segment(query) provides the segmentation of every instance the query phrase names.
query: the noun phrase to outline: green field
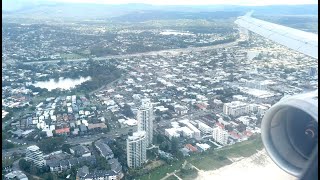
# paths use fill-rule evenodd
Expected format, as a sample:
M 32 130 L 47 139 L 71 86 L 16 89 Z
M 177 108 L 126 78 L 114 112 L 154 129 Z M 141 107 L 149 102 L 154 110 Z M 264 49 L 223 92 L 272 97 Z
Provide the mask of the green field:
M 210 150 L 207 152 L 200 154 L 198 154 L 189 158 L 188 161 L 189 162 L 198 168 L 202 170 L 213 170 L 224 166 L 233 163 L 227 158 L 236 157 L 246 157 L 250 156 L 263 148 L 262 139 L 261 141 L 260 135 L 257 139 L 245 141 L 229 146 L 220 149 L 214 150 Z
M 204 170 L 212 170 L 217 169 L 224 166 L 233 163 L 227 157 L 246 157 L 250 156 L 259 150 L 263 148 L 262 140 L 261 140 L 260 136 L 255 137 L 257 138 L 242 142 L 229 146 L 224 147 L 220 149 L 215 150 L 211 149 L 203 153 L 195 154 L 188 157 L 184 160 L 174 162 L 172 165 L 165 165 L 155 169 L 149 173 L 143 176 L 136 178 L 142 180 L 153 179 L 157 180 L 162 178 L 168 174 L 166 173 L 171 173 L 176 170 L 180 169 L 184 161 L 186 160 L 193 165 L 199 169 Z
M 179 170 L 181 167 L 183 163 L 184 162 L 178 161 L 175 162 L 171 164 L 173 165 L 165 165 L 155 169 L 149 173 L 144 175 L 144 176 L 139 177 L 136 179 L 144 180 L 148 180 L 152 179 L 157 180 L 162 178 L 168 174 L 166 173 L 170 173 L 174 171 L 175 170 Z
M 175 174 L 179 177 L 184 180 L 192 180 L 196 179 L 198 175 L 197 170 L 193 169 L 195 170 L 191 170 L 193 171 L 187 174 L 183 173 L 180 171 L 176 173 Z

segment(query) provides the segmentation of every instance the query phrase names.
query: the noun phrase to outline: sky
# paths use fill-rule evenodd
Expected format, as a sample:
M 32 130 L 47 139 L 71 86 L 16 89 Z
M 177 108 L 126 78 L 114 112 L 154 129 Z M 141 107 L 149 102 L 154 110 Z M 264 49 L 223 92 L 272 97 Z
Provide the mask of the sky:
M 89 2 L 93 3 L 114 4 L 118 4 L 137 3 L 141 3 L 157 5 L 210 5 L 222 4 L 243 5 L 261 5 L 282 4 L 317 4 L 318 0 L 115 0 L 117 1 L 111 0 L 51 0 L 49 1 L 70 2 Z
M 62 2 L 81 3 L 85 3 L 106 4 L 121 4 L 136 3 L 140 3 L 156 5 L 223 5 L 246 5 L 253 6 L 274 5 L 287 5 L 308 4 L 318 4 L 318 0 L 3 0 L 3 1 L 12 3 L 13 2 L 39 2 L 43 1 L 54 2 Z

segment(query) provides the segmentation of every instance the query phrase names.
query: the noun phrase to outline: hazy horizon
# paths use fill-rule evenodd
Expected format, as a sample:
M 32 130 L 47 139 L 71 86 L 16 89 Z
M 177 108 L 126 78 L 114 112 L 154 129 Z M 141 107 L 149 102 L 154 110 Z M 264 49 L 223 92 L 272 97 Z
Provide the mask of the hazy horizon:
M 319 3 L 315 0 L 273 0 L 267 1 L 245 0 L 227 0 L 223 1 L 213 0 L 201 0 L 203 1 L 195 0 L 174 0 L 176 1 L 164 0 L 161 1 L 157 0 L 120 0 L 116 1 L 96 0 L 3 0 L 2 3 L 3 10 L 15 10 L 30 6 L 45 4 L 60 3 L 64 3 L 87 4 L 95 4 L 114 5 L 137 4 L 141 4 L 159 6 L 172 6 L 170 5 L 179 6 L 203 6 L 207 5 L 212 6 L 218 5 L 219 6 L 226 6 L 230 5 L 241 6 L 258 6 L 281 5 L 316 5 Z

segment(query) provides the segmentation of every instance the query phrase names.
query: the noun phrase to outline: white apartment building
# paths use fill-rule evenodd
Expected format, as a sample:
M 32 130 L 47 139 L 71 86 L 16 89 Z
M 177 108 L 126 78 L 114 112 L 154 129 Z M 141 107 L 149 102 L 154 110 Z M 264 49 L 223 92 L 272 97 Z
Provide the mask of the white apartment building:
M 165 136 L 167 136 L 170 140 L 175 137 L 176 138 L 180 137 L 182 135 L 184 137 L 189 138 L 193 138 L 194 136 L 194 132 L 187 127 L 183 126 L 185 127 L 174 127 L 169 129 L 165 129 Z
M 183 137 L 189 138 L 193 138 L 194 136 L 194 132 L 190 129 L 189 128 L 184 126 L 185 127 L 181 127 L 176 130 L 180 133 L 181 132 Z
M 198 140 L 201 139 L 200 130 L 195 127 L 195 126 L 190 123 L 188 119 L 183 119 L 185 120 L 181 120 L 178 122 L 185 124 L 193 133 L 193 138 L 198 139 Z
M 228 132 L 221 127 L 220 126 L 216 126 L 218 127 L 213 128 L 213 139 L 217 142 L 223 145 L 227 145 L 229 135 Z
M 240 121 L 244 124 L 248 126 L 250 123 L 251 118 L 248 116 L 241 116 L 239 117 L 235 120 Z
M 212 133 L 213 129 L 213 128 L 204 123 L 200 122 L 198 122 L 198 127 L 201 132 L 206 134 L 211 133 Z
M 176 128 L 171 128 L 169 129 L 165 129 L 165 136 L 167 136 L 171 141 L 172 138 L 176 138 L 180 137 L 180 134 L 178 133 Z
M 138 132 L 134 132 L 133 135 L 128 137 L 127 142 L 127 161 L 128 167 L 133 168 L 139 167 L 144 163 L 146 162 L 146 151 L 147 145 L 146 143 L 147 139 L 146 132 L 144 131 L 136 131 Z
M 44 159 L 43 154 L 40 150 L 38 146 L 34 145 L 28 147 L 26 153 L 26 157 L 25 159 L 30 162 L 33 162 L 36 166 L 41 167 L 45 166 L 46 164 L 45 160 Z
M 142 104 L 138 110 L 137 113 L 138 127 L 138 131 L 144 131 L 146 132 L 147 140 L 147 146 L 151 145 L 152 144 L 153 134 L 153 124 L 154 118 L 153 111 L 153 107 L 150 101 L 150 99 L 142 99 Z
M 234 116 L 234 117 L 242 115 L 248 113 L 249 111 L 248 105 L 246 103 L 238 101 L 232 101 L 234 102 L 226 103 L 224 104 L 223 108 L 223 112 L 224 114 Z

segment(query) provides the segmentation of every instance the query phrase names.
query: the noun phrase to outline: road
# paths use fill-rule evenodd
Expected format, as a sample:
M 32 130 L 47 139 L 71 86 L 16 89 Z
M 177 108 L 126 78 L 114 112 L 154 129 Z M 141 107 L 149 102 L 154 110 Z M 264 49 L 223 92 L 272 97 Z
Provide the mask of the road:
M 21 159 L 19 159 L 15 161 L 14 161 L 12 165 L 12 170 L 15 171 L 19 171 L 20 170 L 19 165 L 19 161 Z
M 14 148 L 6 150 L 2 150 L 2 157 L 12 156 L 13 152 L 14 153 L 22 154 L 25 153 L 26 147 L 16 147 L 18 148 Z
M 123 128 L 111 131 L 106 134 L 99 134 L 83 136 L 78 136 L 73 138 L 69 138 L 69 136 L 65 142 L 66 143 L 73 145 L 80 144 L 90 144 L 94 141 L 100 138 L 115 138 L 116 136 L 120 136 L 123 134 L 127 134 L 131 131 L 135 131 L 135 127 L 126 127 L 128 128 Z M 6 150 L 2 150 L 2 156 L 12 156 L 13 152 L 14 153 L 22 154 L 26 152 L 26 147 L 33 145 L 36 145 L 36 143 L 29 143 L 28 145 L 10 149 Z M 134 130 L 129 130 L 132 129 Z
M 179 179 L 177 180 L 184 180 L 182 179 L 174 173 L 172 174 L 177 178 Z
M 175 170 L 175 171 L 171 173 L 166 173 L 168 174 L 164 177 L 160 179 L 163 180 L 164 180 L 168 178 L 173 175 L 177 177 L 175 174 L 176 173 L 180 171 L 181 170 Z
M 194 47 L 182 48 L 165 50 L 157 51 L 146 52 L 142 53 L 138 53 L 122 55 L 112 55 L 101 57 L 91 58 L 94 60 L 101 61 L 99 60 L 117 59 L 121 59 L 135 57 L 144 56 L 157 55 L 169 53 L 184 53 L 193 51 L 194 52 L 209 50 L 214 49 L 224 48 L 236 45 L 237 44 L 239 40 L 236 40 L 236 41 L 228 43 L 220 44 L 211 46 L 199 47 Z M 57 63 L 61 61 L 59 60 L 50 60 L 48 61 L 40 61 L 24 62 L 24 64 L 28 64 L 47 63 Z M 67 61 L 73 62 L 82 61 L 86 61 L 89 59 L 87 58 L 81 58 L 77 59 L 70 59 Z

